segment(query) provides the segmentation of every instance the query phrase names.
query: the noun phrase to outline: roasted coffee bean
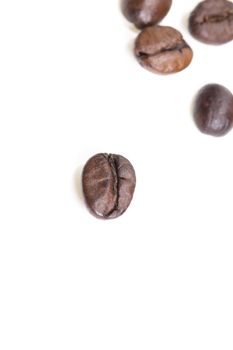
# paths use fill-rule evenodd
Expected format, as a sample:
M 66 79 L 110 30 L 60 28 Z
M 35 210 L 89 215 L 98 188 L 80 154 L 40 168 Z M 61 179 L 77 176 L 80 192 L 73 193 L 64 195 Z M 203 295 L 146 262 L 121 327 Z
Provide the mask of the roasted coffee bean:
M 95 216 L 107 219 L 116 218 L 125 212 L 131 201 L 134 193 L 136 182 L 136 178 L 134 169 L 130 162 L 124 157 L 119 155 L 102 153 L 94 156 L 88 160 L 84 168 L 82 178 L 84 196 L 88 207 Z
M 168 12 L 172 4 L 172 0 L 122 0 L 122 11 L 126 18 L 131 22 L 135 24 L 135 26 L 141 29 L 147 26 L 153 25 L 157 23 L 163 19 Z
M 232 40 L 233 38 L 233 3 L 229 1 L 223 0 L 207 0 L 198 4 L 191 14 L 189 20 L 189 29 L 192 35 L 197 39 L 203 42 L 210 44 L 222 44 Z
M 229 132 L 233 125 L 233 96 L 231 92 L 223 86 L 216 84 L 210 84 L 205 86 L 201 89 L 197 95 L 194 108 L 194 119 L 198 128 L 204 133 L 215 136 L 222 136 Z
M 188 66 L 192 60 L 193 54 L 192 50 L 184 40 L 180 32 L 175 29 L 171 27 L 161 26 L 152 26 L 144 29 L 138 36 L 135 43 L 135 55 L 139 63 L 145 68 L 153 72 L 165 74 L 177 72 L 182 70 Z

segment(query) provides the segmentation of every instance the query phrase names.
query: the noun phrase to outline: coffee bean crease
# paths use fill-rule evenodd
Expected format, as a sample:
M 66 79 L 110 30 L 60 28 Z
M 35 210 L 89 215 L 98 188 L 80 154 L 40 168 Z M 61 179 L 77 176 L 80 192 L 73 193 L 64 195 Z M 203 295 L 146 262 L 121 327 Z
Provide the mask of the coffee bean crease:
M 181 33 L 175 29 L 171 27 L 161 26 L 157 26 L 153 27 L 149 27 L 143 30 L 138 36 L 135 42 L 135 55 L 139 63 L 145 68 L 153 72 L 158 73 L 165 74 L 174 73 L 182 70 L 188 66 L 192 60 L 193 54 L 192 50 L 183 38 Z
M 134 169 L 130 162 L 122 156 L 113 154 L 102 153 L 96 155 L 89 159 L 84 168 L 82 179 L 84 196 L 88 207 L 95 216 L 104 218 L 105 219 L 115 218 L 123 214 L 128 207 L 132 199 L 136 183 L 136 178 Z
M 230 21 L 233 20 L 233 12 L 228 12 L 228 13 L 221 15 L 215 14 L 217 15 L 204 16 L 203 20 L 202 20 L 196 22 L 200 24 L 211 23 L 215 23 L 222 22 L 226 20 Z
M 233 38 L 233 3 L 229 1 L 225 0 L 208 0 L 200 2 L 192 12 L 189 19 L 189 29 L 192 35 L 197 39 L 203 42 L 210 44 L 223 44 L 232 40 Z
M 161 48 L 161 50 L 160 51 L 156 50 L 155 52 L 149 53 L 144 52 L 140 51 L 138 53 L 136 52 L 137 57 L 141 59 L 142 59 L 155 56 L 160 54 L 162 53 L 175 51 L 179 51 L 181 54 L 183 51 L 183 49 L 190 48 L 184 40 L 183 42 L 172 47 L 167 47 Z

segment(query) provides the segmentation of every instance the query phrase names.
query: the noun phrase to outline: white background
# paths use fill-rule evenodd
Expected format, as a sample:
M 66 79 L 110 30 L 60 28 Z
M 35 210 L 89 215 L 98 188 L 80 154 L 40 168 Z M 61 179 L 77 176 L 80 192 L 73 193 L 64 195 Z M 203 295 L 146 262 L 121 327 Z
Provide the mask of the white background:
M 201 44 L 190 36 L 187 30 L 187 17 L 198 1 L 173 1 L 173 7 L 162 23 L 180 29 L 195 52 L 192 64 L 183 72 L 168 76 L 159 76 L 142 69 L 133 57 L 131 50 L 137 32 L 121 15 L 118 1 L 44 0 L 2 0 L 0 6 L 0 350 L 7 350 L 202 350 L 233 350 L 233 223 L 232 210 L 233 188 L 233 132 L 222 138 L 215 138 L 201 134 L 193 123 L 191 112 L 193 99 L 198 89 L 208 82 L 221 83 L 233 91 L 232 72 L 232 43 L 216 47 Z M 99 152 L 120 153 L 133 163 L 137 176 L 137 185 L 134 198 L 128 211 L 120 218 L 106 222 L 92 217 L 83 203 L 80 176 L 83 166 L 89 157 Z

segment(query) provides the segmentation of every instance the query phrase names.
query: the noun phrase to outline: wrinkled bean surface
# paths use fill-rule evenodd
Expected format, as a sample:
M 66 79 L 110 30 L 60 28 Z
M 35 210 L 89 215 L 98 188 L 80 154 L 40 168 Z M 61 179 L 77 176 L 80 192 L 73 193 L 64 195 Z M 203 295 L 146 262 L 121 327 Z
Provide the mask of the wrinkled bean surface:
M 207 0 L 198 4 L 191 14 L 189 20 L 189 29 L 192 35 L 199 40 L 209 44 L 222 44 L 227 42 L 233 39 L 233 3 L 229 1 L 223 0 Z
M 175 29 L 171 27 L 163 26 L 151 26 L 143 30 L 138 36 L 135 43 L 135 55 L 139 63 L 145 68 L 153 72 L 158 73 L 166 74 L 170 73 L 174 73 L 182 70 L 188 66 L 192 60 L 193 54 L 192 50 L 183 38 L 180 32 Z
M 125 212 L 131 201 L 134 193 L 136 182 L 136 178 L 134 168 L 128 160 L 122 156 L 118 155 L 101 153 L 96 155 L 89 159 L 84 168 L 82 179 L 84 196 L 88 207 L 95 216 L 107 219 L 116 218 Z

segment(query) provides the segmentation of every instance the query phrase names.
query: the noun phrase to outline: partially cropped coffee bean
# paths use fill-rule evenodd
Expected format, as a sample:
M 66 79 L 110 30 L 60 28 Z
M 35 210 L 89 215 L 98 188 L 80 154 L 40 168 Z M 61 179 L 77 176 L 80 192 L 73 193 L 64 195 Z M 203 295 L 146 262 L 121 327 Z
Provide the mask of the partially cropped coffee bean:
M 223 0 L 207 0 L 198 4 L 191 14 L 189 20 L 189 29 L 192 35 L 197 39 L 203 42 L 210 44 L 222 44 L 231 41 L 233 38 L 233 3 L 229 1 Z
M 194 119 L 198 128 L 204 133 L 215 136 L 222 136 L 229 132 L 233 125 L 233 96 L 231 92 L 226 88 L 220 85 L 216 84 L 210 84 L 205 86 L 201 89 L 197 95 L 195 103 L 194 112 Z
M 135 24 L 135 26 L 141 29 L 147 26 L 153 25 L 157 23 L 163 19 L 168 12 L 172 4 L 172 0 L 122 0 L 122 11 L 126 18 L 131 22 Z
M 171 27 L 163 26 L 152 26 L 144 29 L 138 36 L 135 43 L 135 55 L 139 63 L 145 68 L 153 72 L 165 74 L 178 72 L 182 70 L 188 66 L 192 60 L 193 54 L 192 50 L 189 46 L 184 40 L 181 33 L 175 29 Z
M 101 153 L 94 156 L 88 160 L 84 168 L 82 178 L 84 196 L 88 207 L 95 216 L 105 219 L 110 219 L 118 217 L 126 211 L 133 197 L 136 184 L 136 178 L 134 168 L 128 160 L 122 156 L 118 155 Z

